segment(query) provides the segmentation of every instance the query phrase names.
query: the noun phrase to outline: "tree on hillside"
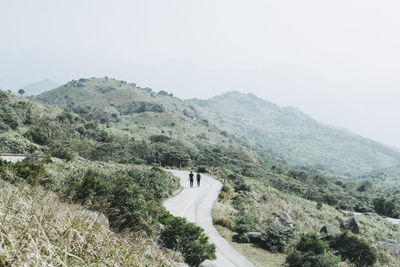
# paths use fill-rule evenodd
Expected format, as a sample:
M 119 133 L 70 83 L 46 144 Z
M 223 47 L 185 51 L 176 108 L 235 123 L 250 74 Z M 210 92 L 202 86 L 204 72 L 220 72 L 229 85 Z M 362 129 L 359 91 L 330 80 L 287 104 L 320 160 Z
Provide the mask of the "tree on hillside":
M 25 90 L 21 88 L 21 89 L 18 90 L 18 94 L 22 97 L 25 92 Z

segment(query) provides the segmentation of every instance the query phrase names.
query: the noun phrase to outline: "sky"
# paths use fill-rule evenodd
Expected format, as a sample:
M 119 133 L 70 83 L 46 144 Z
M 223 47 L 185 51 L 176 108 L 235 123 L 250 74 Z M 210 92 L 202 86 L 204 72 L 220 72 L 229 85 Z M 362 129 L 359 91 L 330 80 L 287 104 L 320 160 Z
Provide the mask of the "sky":
M 0 0 L 0 88 L 13 90 L 42 79 L 51 79 L 59 83 L 82 77 L 107 76 L 134 82 L 143 87 L 148 86 L 156 90 L 166 90 L 181 98 L 206 98 L 232 90 L 251 93 L 282 106 L 295 106 L 311 116 L 327 124 L 346 128 L 360 135 L 400 148 L 400 124 L 398 120 L 400 92 L 400 36 L 397 31 L 400 27 L 400 2 L 385 0 L 378 1 L 364 0 L 279 0 L 201 0 L 112 0 Z

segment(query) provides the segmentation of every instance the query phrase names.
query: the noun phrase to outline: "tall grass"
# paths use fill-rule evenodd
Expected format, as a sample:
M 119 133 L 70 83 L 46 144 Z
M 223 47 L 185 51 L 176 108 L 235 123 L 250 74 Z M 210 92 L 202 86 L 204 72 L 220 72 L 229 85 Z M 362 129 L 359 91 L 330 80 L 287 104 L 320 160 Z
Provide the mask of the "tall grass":
M 121 266 L 173 266 L 173 262 L 183 262 L 183 258 L 180 253 L 165 249 L 159 247 L 155 241 L 142 232 L 131 233 L 133 232 L 116 233 L 108 229 L 108 227 L 91 218 L 89 213 L 81 206 L 63 203 L 56 194 L 44 190 L 40 187 L 34 187 L 23 184 L 15 186 L 0 180 L 0 265 L 21 266 L 42 266 L 46 265 L 59 266 L 92 265 Z

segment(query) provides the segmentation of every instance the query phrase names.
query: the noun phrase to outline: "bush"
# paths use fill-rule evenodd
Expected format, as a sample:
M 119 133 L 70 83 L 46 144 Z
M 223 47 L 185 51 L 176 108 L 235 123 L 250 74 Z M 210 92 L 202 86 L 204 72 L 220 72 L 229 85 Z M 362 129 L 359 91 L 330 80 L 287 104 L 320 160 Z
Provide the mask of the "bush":
M 322 254 L 316 255 L 312 253 L 303 252 L 295 250 L 294 250 L 287 256 L 286 261 L 288 263 L 289 267 L 337 267 L 338 265 L 339 259 L 335 256 L 331 254 Z
M 326 252 L 327 244 L 323 241 L 319 239 L 316 235 L 312 234 L 310 235 L 303 235 L 298 243 L 296 247 L 296 249 L 302 252 L 309 252 L 317 255 L 319 254 L 323 254 Z
M 287 256 L 286 261 L 289 265 L 289 267 L 312 267 L 316 266 L 321 267 L 333 267 L 338 265 L 339 259 L 335 256 L 331 254 L 326 254 L 327 244 L 323 241 L 319 239 L 314 233 L 309 235 L 303 235 L 300 240 L 296 246 L 296 250 L 293 251 Z
M 237 234 L 233 236 L 232 237 L 232 241 L 239 243 L 249 243 L 251 242 L 248 236 L 247 235 Z
M 353 263 L 357 266 L 372 266 L 377 260 L 377 256 L 373 248 L 371 248 L 369 244 L 365 241 L 354 236 L 349 234 L 348 232 L 344 232 L 344 233 L 336 237 L 331 241 L 330 245 L 333 249 L 337 250 L 342 257 L 348 260 Z
M 204 230 L 193 223 L 189 222 L 184 218 L 170 216 L 172 215 L 167 214 L 160 220 L 165 226 L 165 230 L 161 234 L 160 238 L 163 245 L 168 248 L 180 251 L 185 258 L 185 261 L 192 266 L 196 266 L 206 259 L 216 259 L 215 250 L 215 245 L 208 242 L 208 237 L 204 234 Z
M 43 128 L 35 127 L 37 128 L 32 128 L 25 133 L 24 136 L 28 139 L 37 144 L 42 145 L 47 145 L 49 142 L 49 138 L 47 134 Z
M 221 189 L 222 192 L 231 193 L 232 191 L 232 187 L 227 184 L 223 184 L 223 185 Z
M 239 234 L 243 234 L 250 231 L 254 229 L 258 222 L 258 218 L 253 214 L 245 210 L 241 210 L 237 215 L 234 220 L 235 225 L 233 230 Z
M 72 161 L 76 159 L 77 155 L 75 151 L 70 148 L 59 143 L 52 145 L 52 147 L 50 149 L 51 156 L 62 159 L 64 159 L 67 161 Z
M 289 240 L 293 237 L 293 229 L 279 224 L 272 224 L 262 228 L 261 233 L 261 240 L 259 244 L 261 247 L 272 252 L 283 252 L 284 248 L 288 245 Z
M 229 229 L 232 229 L 233 228 L 232 221 L 226 218 L 215 218 L 214 217 L 213 222 L 215 225 L 219 225 Z

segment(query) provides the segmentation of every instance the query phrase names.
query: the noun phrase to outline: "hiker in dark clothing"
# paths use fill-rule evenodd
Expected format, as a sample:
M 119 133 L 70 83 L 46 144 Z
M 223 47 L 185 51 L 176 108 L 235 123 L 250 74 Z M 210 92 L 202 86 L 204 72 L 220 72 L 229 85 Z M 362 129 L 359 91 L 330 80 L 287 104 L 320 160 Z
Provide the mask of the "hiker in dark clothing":
M 191 171 L 189 175 L 190 185 L 190 187 L 193 187 L 194 177 L 194 175 L 192 171 Z
M 201 177 L 200 173 L 197 173 L 196 177 L 197 181 L 197 185 L 199 188 L 200 184 Z

